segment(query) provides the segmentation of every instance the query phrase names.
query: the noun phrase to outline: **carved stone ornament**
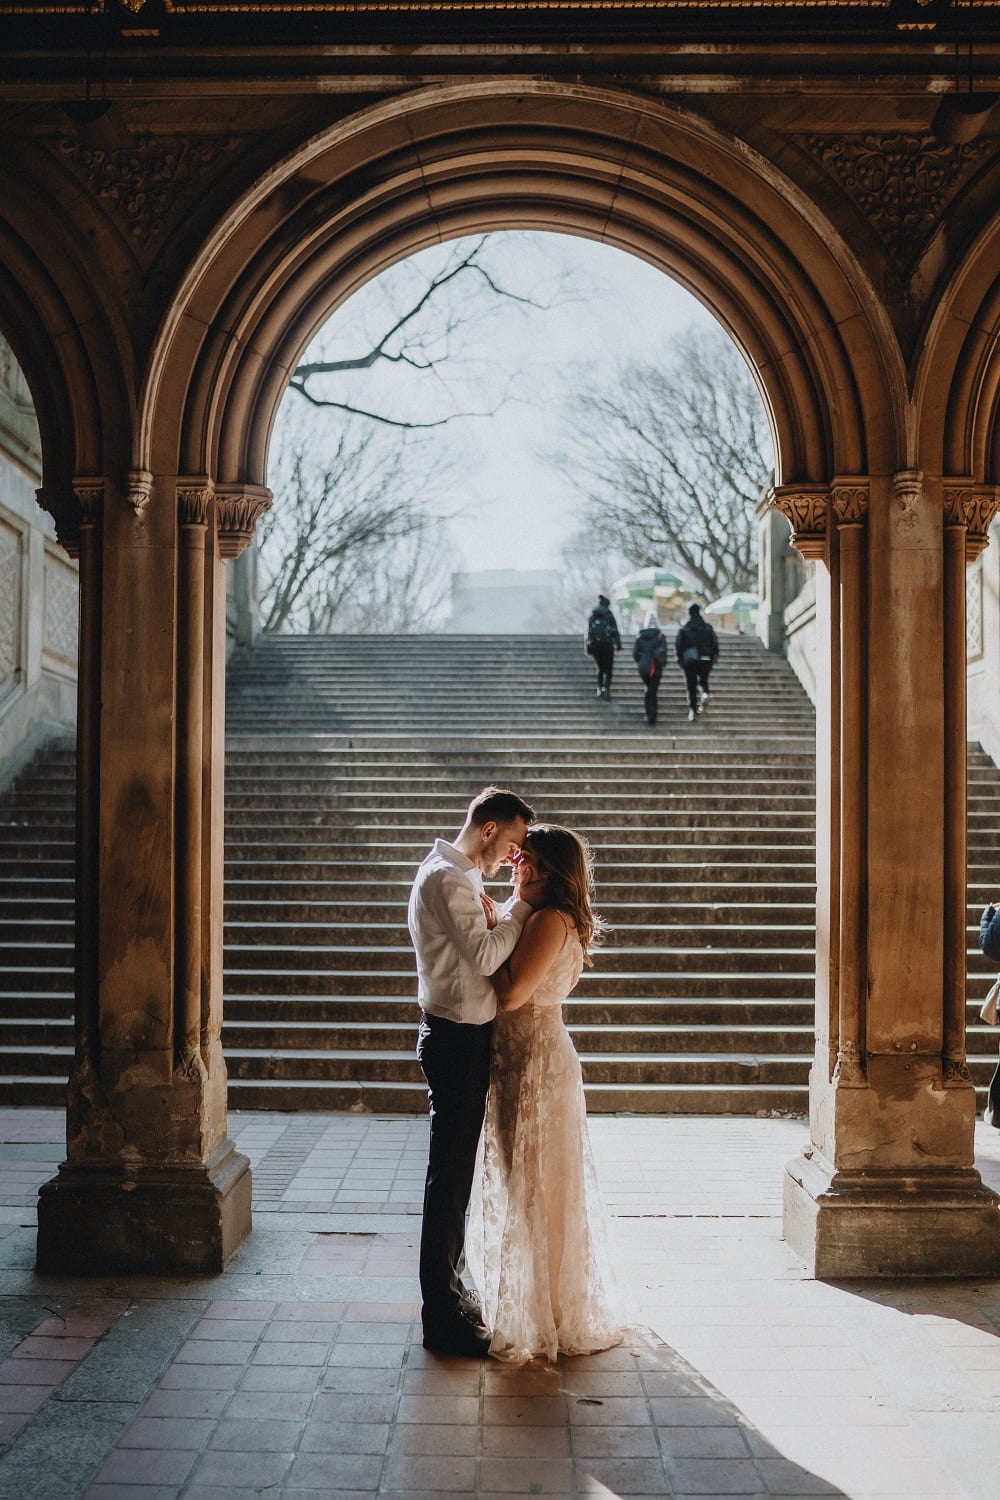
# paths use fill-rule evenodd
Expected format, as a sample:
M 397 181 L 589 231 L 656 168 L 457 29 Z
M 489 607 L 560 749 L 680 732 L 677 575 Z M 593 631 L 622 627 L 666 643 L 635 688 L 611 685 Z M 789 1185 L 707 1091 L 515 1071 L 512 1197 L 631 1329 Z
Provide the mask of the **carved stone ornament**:
M 968 479 L 943 480 L 944 519 L 946 526 L 964 526 L 966 530 L 966 563 L 975 561 L 988 546 L 990 525 L 1000 509 L 1000 487 L 978 486 Z
M 179 524 L 183 527 L 199 526 L 204 528 L 208 525 L 213 488 L 209 480 L 179 480 L 177 485 L 178 517 Z
M 152 494 L 153 476 L 149 471 L 141 470 L 129 472 L 127 484 L 127 502 L 137 517 L 141 517 L 148 505 Z
M 992 155 L 996 147 L 989 137 L 960 145 L 946 145 L 930 134 L 917 135 L 898 132 L 882 136 L 871 134 L 825 136 L 811 134 L 804 138 L 808 151 L 850 196 L 892 256 L 899 270 L 905 274 L 913 269 L 949 205 L 982 162 Z
M 849 479 L 835 478 L 831 486 L 831 500 L 834 516 L 838 527 L 863 525 L 869 505 L 869 485 L 867 479 Z
M 217 521 L 220 555 L 226 560 L 232 560 L 239 556 L 253 540 L 257 521 L 271 506 L 273 497 L 270 491 L 263 487 L 247 485 L 220 485 L 215 488 Z
M 918 470 L 901 470 L 892 475 L 893 495 L 893 503 L 905 523 L 912 525 L 916 520 L 917 512 L 921 498 L 923 485 L 923 472 Z
M 776 488 L 770 494 L 770 506 L 784 515 L 792 529 L 791 544 L 806 560 L 822 560 L 825 555 L 828 511 L 830 503 L 830 491 L 826 485 L 790 485 Z
M 48 486 L 38 489 L 36 495 L 39 505 L 54 518 L 58 541 L 68 555 L 75 559 L 79 558 L 81 531 L 99 524 L 103 508 L 104 490 L 104 478 L 76 478 L 72 485 Z
M 945 1084 L 966 1084 L 971 1083 L 971 1076 L 965 1056 L 953 1057 L 945 1055 L 942 1060 L 942 1079 Z
M 138 132 L 120 147 L 100 148 L 81 142 L 75 135 L 61 139 L 60 146 L 65 158 L 101 203 L 121 222 L 135 244 L 142 248 L 177 221 L 178 209 L 200 192 L 205 192 L 206 178 L 218 161 L 233 149 L 237 140 L 228 136 L 155 136 Z

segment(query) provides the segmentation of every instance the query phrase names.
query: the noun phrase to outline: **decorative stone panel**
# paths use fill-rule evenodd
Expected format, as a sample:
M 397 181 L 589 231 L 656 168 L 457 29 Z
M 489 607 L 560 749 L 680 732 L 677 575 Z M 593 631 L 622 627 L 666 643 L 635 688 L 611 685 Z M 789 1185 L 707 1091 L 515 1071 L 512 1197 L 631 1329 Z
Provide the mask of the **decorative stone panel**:
M 44 584 L 44 619 L 43 650 L 46 666 L 74 674 L 78 657 L 79 585 L 77 571 L 55 553 L 47 549 L 45 557 Z
M 966 577 L 966 614 L 967 656 L 969 660 L 976 660 L 983 656 L 983 595 L 984 591 L 983 562 L 981 556 L 968 570 Z
M 22 666 L 21 626 L 22 604 L 23 536 L 19 530 L 0 517 L 0 700 L 19 682 Z
M 811 134 L 804 138 L 807 151 L 846 192 L 888 250 L 901 274 L 906 275 L 913 269 L 950 204 L 982 163 L 992 156 L 995 148 L 989 137 L 961 145 L 945 145 L 932 135 L 898 134 L 823 135 Z

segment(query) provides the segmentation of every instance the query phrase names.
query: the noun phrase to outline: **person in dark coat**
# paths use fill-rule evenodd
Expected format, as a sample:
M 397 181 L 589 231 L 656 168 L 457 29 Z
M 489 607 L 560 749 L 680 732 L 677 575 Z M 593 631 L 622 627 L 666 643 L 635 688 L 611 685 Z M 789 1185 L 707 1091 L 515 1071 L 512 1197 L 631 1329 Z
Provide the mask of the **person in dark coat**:
M 615 653 L 622 650 L 621 638 L 615 617 L 610 608 L 610 600 L 601 593 L 598 603 L 590 613 L 585 640 L 585 651 L 594 661 L 597 671 L 597 697 L 609 698 L 610 694 Z
M 685 674 L 689 706 L 688 721 L 694 721 L 699 713 L 709 702 L 709 675 L 719 655 L 718 641 L 713 627 L 702 619 L 700 606 L 693 602 L 688 609 L 689 619 L 676 635 L 675 646 L 677 659 Z
M 987 905 L 982 915 L 980 927 L 979 944 L 984 956 L 1000 965 L 1000 902 Z M 984 1122 L 1000 1130 L 1000 1063 L 999 1061 L 989 1085 L 987 1102 L 984 1111 Z
M 646 722 L 654 726 L 657 718 L 657 698 L 659 685 L 667 654 L 667 644 L 654 610 L 647 614 L 645 625 L 638 634 L 633 645 L 633 657 L 637 664 L 639 674 L 645 684 L 644 703 Z

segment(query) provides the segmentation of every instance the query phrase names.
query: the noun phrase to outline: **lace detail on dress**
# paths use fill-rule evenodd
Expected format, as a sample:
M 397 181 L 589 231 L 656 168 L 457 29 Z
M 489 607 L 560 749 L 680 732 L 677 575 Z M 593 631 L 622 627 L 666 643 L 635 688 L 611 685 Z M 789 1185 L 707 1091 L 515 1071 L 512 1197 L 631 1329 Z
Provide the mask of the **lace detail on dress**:
M 486 1323 L 493 1329 L 492 1355 L 518 1363 L 539 1356 L 588 1353 L 620 1343 L 623 1331 L 609 1286 L 610 1257 L 605 1216 L 590 1148 L 580 1063 L 562 1019 L 561 1003 L 577 985 L 583 966 L 583 951 L 574 928 L 568 924 L 562 947 L 531 1001 L 513 1012 L 499 1014 L 494 1025 L 490 1088 L 467 1244 L 472 1269 L 480 1286 Z

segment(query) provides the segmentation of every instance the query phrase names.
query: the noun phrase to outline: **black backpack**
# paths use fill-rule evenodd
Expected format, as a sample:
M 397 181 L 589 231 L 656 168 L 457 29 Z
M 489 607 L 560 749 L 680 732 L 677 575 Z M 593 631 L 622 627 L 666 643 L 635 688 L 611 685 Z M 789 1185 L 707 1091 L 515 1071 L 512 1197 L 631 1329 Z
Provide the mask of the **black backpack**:
M 589 622 L 588 639 L 588 644 L 600 646 L 613 643 L 613 629 L 609 615 L 605 613 L 600 613 L 593 616 Z

